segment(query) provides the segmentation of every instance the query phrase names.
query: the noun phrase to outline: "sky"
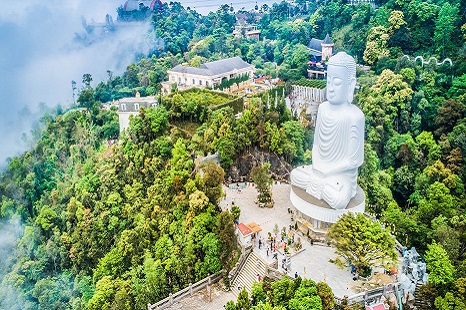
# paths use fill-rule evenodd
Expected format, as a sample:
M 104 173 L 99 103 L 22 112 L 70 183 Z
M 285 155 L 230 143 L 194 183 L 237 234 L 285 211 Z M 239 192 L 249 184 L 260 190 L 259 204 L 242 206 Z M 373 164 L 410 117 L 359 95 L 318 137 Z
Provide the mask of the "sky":
M 93 77 L 92 86 L 96 86 L 98 82 L 105 79 L 109 70 L 119 75 L 123 73 L 125 69 L 134 59 L 136 54 L 147 54 L 151 50 L 154 40 L 147 35 L 148 24 L 130 27 L 102 41 L 84 45 L 76 43 L 74 39 L 76 33 L 81 35 L 85 34 L 81 19 L 82 15 L 88 21 L 104 22 L 107 12 L 116 20 L 117 15 L 116 10 L 125 0 L 25 0 L 21 1 L 3 1 L 0 14 L 0 169 L 5 166 L 6 158 L 18 155 L 32 145 L 31 138 L 31 131 L 45 111 L 45 107 L 68 106 L 73 102 L 71 81 L 75 79 L 78 88 L 82 86 L 82 74 L 91 73 Z M 183 7 L 189 6 L 205 16 L 211 10 L 215 11 L 224 3 L 232 4 L 235 10 L 253 8 L 257 2 L 241 0 L 222 2 L 218 0 L 181 0 Z M 272 1 L 257 1 L 259 6 L 265 3 L 271 5 Z

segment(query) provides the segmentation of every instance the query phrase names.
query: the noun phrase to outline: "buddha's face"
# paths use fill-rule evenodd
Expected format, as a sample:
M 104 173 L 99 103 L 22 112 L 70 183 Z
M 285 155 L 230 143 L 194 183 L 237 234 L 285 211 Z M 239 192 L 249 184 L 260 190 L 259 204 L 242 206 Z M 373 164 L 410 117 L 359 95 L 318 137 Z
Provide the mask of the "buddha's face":
M 327 100 L 333 105 L 341 105 L 351 103 L 353 98 L 354 89 L 355 83 L 355 79 L 350 79 L 348 72 L 346 68 L 342 66 L 329 65 L 327 69 Z

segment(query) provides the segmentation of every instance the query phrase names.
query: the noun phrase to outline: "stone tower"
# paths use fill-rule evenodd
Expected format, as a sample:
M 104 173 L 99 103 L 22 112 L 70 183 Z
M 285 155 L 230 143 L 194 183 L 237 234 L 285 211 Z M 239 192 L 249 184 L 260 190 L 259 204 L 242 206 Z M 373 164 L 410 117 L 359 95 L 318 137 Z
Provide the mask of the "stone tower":
M 327 61 L 333 54 L 334 43 L 332 41 L 328 33 L 325 38 L 321 44 L 322 48 L 322 59 L 323 61 Z

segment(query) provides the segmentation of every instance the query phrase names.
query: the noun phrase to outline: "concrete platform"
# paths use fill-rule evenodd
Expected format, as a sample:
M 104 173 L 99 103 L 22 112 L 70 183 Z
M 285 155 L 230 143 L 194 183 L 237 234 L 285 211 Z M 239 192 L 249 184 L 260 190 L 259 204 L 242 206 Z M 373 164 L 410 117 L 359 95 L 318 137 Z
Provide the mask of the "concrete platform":
M 309 222 L 313 222 L 313 226 L 318 229 L 322 226 L 328 226 L 337 222 L 340 216 L 348 212 L 359 213 L 363 213 L 365 209 L 365 195 L 362 189 L 358 185 L 356 195 L 349 202 L 346 208 L 341 210 L 334 209 L 329 206 L 327 202 L 316 198 L 308 193 L 302 188 L 292 185 L 290 192 L 290 200 L 294 207 L 300 212 L 299 216 L 304 218 Z M 321 226 L 321 222 L 326 223 Z

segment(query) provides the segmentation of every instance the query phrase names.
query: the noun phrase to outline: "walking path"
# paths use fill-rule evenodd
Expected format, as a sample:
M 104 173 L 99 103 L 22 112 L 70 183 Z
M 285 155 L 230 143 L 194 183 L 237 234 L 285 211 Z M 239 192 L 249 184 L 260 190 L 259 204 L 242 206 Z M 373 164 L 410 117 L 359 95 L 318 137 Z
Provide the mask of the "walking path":
M 223 284 L 221 280 L 218 284 L 212 285 L 210 293 L 205 289 L 199 291 L 192 296 L 182 299 L 166 309 L 171 310 L 193 310 L 197 309 L 210 310 L 215 310 L 224 309 L 223 305 L 224 307 L 228 301 L 237 299 L 236 295 L 229 291 L 224 291 L 222 288 Z

